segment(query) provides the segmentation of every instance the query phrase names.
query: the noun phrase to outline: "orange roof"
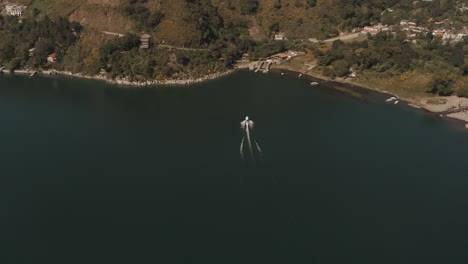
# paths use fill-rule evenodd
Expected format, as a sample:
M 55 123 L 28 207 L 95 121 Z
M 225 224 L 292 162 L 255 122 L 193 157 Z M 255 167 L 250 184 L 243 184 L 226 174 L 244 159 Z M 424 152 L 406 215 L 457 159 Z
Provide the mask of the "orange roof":
M 281 58 L 287 58 L 289 55 L 285 53 L 279 53 L 277 54 L 271 55 L 274 56 Z
M 51 53 L 53 54 L 48 55 L 48 57 L 55 58 L 57 57 L 56 53 Z

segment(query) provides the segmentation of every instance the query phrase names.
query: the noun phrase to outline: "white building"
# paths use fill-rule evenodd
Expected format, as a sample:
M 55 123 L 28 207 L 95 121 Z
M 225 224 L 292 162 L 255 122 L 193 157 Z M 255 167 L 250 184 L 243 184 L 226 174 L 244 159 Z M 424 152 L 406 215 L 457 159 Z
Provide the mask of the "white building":
M 285 40 L 285 33 L 281 32 L 277 32 L 279 33 L 275 34 L 274 39 L 277 40 Z
M 361 32 L 362 33 L 366 34 L 368 33 L 372 35 L 375 35 L 381 31 L 380 28 L 372 26 L 365 26 Z
M 7 5 L 5 6 L 5 10 L 7 14 L 7 15 L 14 16 L 21 16 L 23 12 L 26 8 L 26 6 L 11 5 Z

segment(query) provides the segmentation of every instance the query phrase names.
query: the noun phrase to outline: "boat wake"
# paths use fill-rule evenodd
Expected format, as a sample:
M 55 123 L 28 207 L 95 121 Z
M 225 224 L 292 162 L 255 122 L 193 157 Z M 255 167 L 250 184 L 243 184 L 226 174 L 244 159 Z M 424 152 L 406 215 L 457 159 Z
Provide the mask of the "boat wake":
M 241 127 L 243 131 L 244 135 L 241 141 L 240 150 L 240 156 L 242 160 L 248 163 L 255 165 L 258 163 L 263 161 L 263 153 L 257 141 L 253 138 L 252 133 L 254 125 L 254 122 L 247 117 L 241 123 Z

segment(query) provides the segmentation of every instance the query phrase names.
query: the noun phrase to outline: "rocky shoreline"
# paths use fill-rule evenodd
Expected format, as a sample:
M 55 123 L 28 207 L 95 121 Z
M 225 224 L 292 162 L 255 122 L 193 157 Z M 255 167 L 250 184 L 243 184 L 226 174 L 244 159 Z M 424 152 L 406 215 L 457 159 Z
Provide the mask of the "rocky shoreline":
M 21 70 L 16 70 L 11 74 L 31 75 L 29 76 L 38 74 L 42 76 L 52 76 L 56 75 L 72 77 L 105 81 L 106 82 L 111 84 L 115 84 L 120 86 L 133 87 L 156 86 L 176 85 L 181 86 L 194 84 L 212 80 L 226 76 L 235 71 L 233 70 L 227 70 L 222 72 L 218 72 L 206 75 L 202 77 L 190 79 L 157 80 L 137 81 L 129 81 L 127 77 L 122 78 L 110 79 L 104 75 L 87 75 L 79 73 L 73 73 L 69 71 L 60 71 L 52 70 L 38 71 L 19 69 Z
M 466 128 L 468 128 L 468 98 L 461 98 L 456 96 L 440 97 L 433 97 L 421 98 L 417 100 L 409 98 L 404 98 L 397 94 L 385 91 L 374 89 L 356 82 L 352 82 L 339 78 L 331 80 L 324 77 L 315 75 L 288 67 L 282 67 L 278 64 L 274 69 L 281 70 L 286 70 L 307 76 L 314 79 L 330 82 L 338 84 L 350 85 L 357 88 L 371 91 L 396 97 L 399 100 L 416 109 L 424 110 L 431 113 L 436 114 L 440 117 L 445 117 L 464 122 Z M 246 69 L 252 63 L 244 63 L 239 65 L 234 69 L 218 72 L 194 79 L 168 80 L 159 80 L 137 81 L 139 82 L 130 81 L 126 78 L 109 79 L 106 75 L 98 75 L 92 76 L 79 73 L 74 73 L 67 71 L 59 71 L 51 70 L 38 72 L 30 70 L 15 70 L 13 74 L 31 75 L 36 73 L 42 76 L 50 76 L 57 75 L 104 81 L 108 83 L 126 87 L 164 86 L 179 86 L 190 85 L 212 80 L 226 76 L 240 69 Z

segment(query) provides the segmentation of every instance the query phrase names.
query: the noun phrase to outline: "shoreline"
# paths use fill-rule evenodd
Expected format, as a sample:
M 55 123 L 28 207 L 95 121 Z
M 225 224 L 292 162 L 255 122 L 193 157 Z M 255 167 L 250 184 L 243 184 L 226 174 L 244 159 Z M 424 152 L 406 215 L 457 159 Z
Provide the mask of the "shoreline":
M 358 93 L 365 96 L 364 92 L 372 92 L 377 94 L 386 95 L 397 98 L 397 100 L 415 110 L 418 110 L 430 114 L 434 117 L 441 118 L 460 125 L 464 128 L 468 129 L 468 98 L 464 98 L 455 96 L 440 97 L 442 96 L 421 98 L 417 100 L 410 98 L 403 97 L 400 95 L 384 90 L 379 90 L 365 85 L 358 82 L 349 81 L 342 78 L 331 79 L 319 74 L 313 74 L 293 68 L 293 67 L 278 64 L 269 71 L 277 72 L 284 71 L 288 71 L 292 73 L 301 74 L 312 79 L 318 80 L 336 85 L 344 86 L 350 90 L 344 91 L 340 89 L 336 90 L 346 93 L 347 91 L 353 95 L 353 93 Z
M 47 70 L 39 71 L 27 70 L 23 69 L 19 69 L 12 72 L 3 72 L 3 74 L 22 75 L 28 75 L 35 74 L 29 77 L 39 76 L 46 77 L 61 76 L 86 79 L 103 81 L 107 83 L 117 85 L 123 87 L 135 87 L 158 86 L 180 86 L 196 84 L 217 79 L 228 75 L 234 72 L 237 69 L 229 69 L 225 71 L 208 74 L 201 77 L 192 79 L 166 80 L 158 81 L 160 80 L 134 81 L 129 81 L 128 78 L 121 78 L 111 79 L 104 75 L 95 75 L 95 76 L 78 73 L 73 73 L 69 71 Z
M 363 95 L 364 91 L 396 97 L 399 101 L 409 106 L 414 109 L 429 113 L 436 117 L 447 119 L 461 124 L 468 129 L 468 98 L 463 98 L 455 96 L 441 97 L 429 97 L 418 100 L 402 97 L 400 95 L 384 90 L 378 90 L 360 83 L 350 81 L 340 78 L 330 79 L 319 74 L 310 73 L 293 68 L 293 67 L 277 64 L 270 70 L 275 73 L 282 70 L 304 75 L 310 78 L 341 86 L 345 86 L 348 90 L 336 89 L 342 92 L 348 92 Z M 125 78 L 110 79 L 103 75 L 97 75 L 93 76 L 65 71 L 48 70 L 40 72 L 22 69 L 16 70 L 13 72 L 2 72 L 5 74 L 30 75 L 34 73 L 44 77 L 51 77 L 56 75 L 75 78 L 79 78 L 103 81 L 107 83 L 123 87 L 133 87 L 137 88 L 151 86 L 184 86 L 202 83 L 224 77 L 240 70 L 247 70 L 253 62 L 246 62 L 236 64 L 234 69 L 229 69 L 225 71 L 212 73 L 195 79 L 167 80 L 162 81 L 154 80 L 132 82 Z

